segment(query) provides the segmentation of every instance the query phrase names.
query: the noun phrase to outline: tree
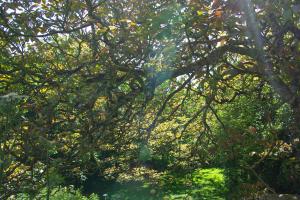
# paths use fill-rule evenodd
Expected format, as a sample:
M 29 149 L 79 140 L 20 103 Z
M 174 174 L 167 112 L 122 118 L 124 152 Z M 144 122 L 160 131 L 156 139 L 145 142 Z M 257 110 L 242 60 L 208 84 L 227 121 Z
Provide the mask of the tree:
M 200 122 L 202 132 L 212 135 L 212 129 L 207 121 L 213 118 L 217 120 L 225 131 L 229 131 L 228 126 L 223 124 L 216 109 L 220 105 L 226 104 L 245 94 L 261 94 L 266 85 L 270 85 L 273 94 L 289 105 L 293 115 L 288 127 L 295 154 L 299 154 L 300 119 L 299 44 L 300 35 L 299 22 L 299 1 L 261 0 L 174 1 L 158 0 L 98 1 L 94 0 L 12 1 L 1 2 L 0 23 L 1 49 L 1 59 L 0 94 L 5 95 L 14 92 L 28 97 L 17 104 L 21 120 L 18 130 L 10 126 L 9 131 L 20 134 L 12 151 L 0 150 L 13 156 L 17 165 L 38 165 L 48 173 L 53 165 L 60 168 L 58 163 L 66 164 L 65 171 L 80 177 L 81 172 L 92 171 L 99 166 L 99 152 L 104 153 L 103 158 L 112 154 L 123 155 L 125 145 L 138 144 L 131 151 L 134 156 L 140 148 L 148 144 L 156 127 L 161 123 L 182 115 L 187 118 L 180 121 L 178 127 L 170 126 L 177 132 L 185 133 L 191 123 Z M 12 142 L 3 138 L 1 145 Z M 67 165 L 70 160 L 78 160 L 75 164 Z M 38 151 L 44 152 L 38 155 L 32 155 Z M 120 165 L 117 161 L 108 165 Z M 114 145 L 113 151 L 109 145 Z M 80 170 L 73 170 L 79 166 Z M 105 168 L 106 163 L 100 166 Z

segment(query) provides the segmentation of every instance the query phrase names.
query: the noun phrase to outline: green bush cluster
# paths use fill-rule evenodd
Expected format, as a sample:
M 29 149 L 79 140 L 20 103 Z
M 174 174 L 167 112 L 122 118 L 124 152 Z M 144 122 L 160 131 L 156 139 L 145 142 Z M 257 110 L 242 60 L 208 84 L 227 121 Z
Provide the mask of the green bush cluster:
M 79 189 L 74 189 L 73 185 L 68 187 L 57 187 L 51 190 L 50 196 L 50 200 L 99 200 L 98 196 L 95 194 L 91 194 L 91 195 L 87 197 L 83 195 Z M 15 197 L 16 196 L 11 197 L 10 200 L 23 200 L 42 199 L 46 199 L 47 194 L 47 190 L 48 189 L 44 188 L 34 197 L 31 196 L 26 194 L 20 194 Z
M 162 178 L 162 182 L 167 190 L 164 199 L 168 200 L 179 199 L 192 199 L 215 200 L 220 200 L 225 199 L 226 194 L 228 190 L 226 183 L 226 178 L 224 174 L 224 170 L 216 168 L 211 168 L 207 169 L 200 169 L 196 170 L 192 173 L 178 177 L 172 175 L 168 175 Z

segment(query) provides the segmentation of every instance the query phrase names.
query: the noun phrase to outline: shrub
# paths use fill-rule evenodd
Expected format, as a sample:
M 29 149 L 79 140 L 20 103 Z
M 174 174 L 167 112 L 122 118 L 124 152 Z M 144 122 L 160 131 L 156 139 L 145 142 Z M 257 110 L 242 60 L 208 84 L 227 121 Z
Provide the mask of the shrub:
M 82 194 L 81 194 L 80 190 L 76 189 L 75 190 L 73 186 L 68 186 L 70 187 L 57 187 L 51 190 L 50 199 L 51 200 L 99 200 L 98 196 L 95 194 L 93 194 L 88 197 L 87 197 Z M 47 190 L 48 189 L 44 188 L 32 199 L 46 199 L 47 191 Z M 26 194 L 20 194 L 16 196 L 18 197 L 12 197 L 9 199 L 24 200 L 30 200 L 33 198 Z
M 221 200 L 225 199 L 226 194 L 228 190 L 227 188 L 225 175 L 224 174 L 224 170 L 215 168 L 211 168 L 207 169 L 199 169 L 194 171 L 193 173 L 181 176 L 171 175 L 167 175 L 163 177 L 161 182 L 166 191 L 166 196 L 163 198 L 167 200 L 176 199 L 186 199 Z

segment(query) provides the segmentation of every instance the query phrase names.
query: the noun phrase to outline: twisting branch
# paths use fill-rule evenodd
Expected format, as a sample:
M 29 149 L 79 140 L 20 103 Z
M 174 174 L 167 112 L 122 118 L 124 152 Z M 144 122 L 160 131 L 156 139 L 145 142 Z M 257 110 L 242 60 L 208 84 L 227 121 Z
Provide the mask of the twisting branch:
M 153 121 L 147 129 L 147 136 L 146 140 L 147 142 L 150 138 L 151 133 L 152 131 L 155 127 L 157 123 L 158 119 L 161 115 L 165 108 L 167 104 L 172 98 L 176 94 L 183 89 L 184 89 L 187 84 L 191 81 L 194 76 L 194 74 L 192 74 L 183 84 L 170 94 L 168 95 L 163 104 L 160 108 L 155 117 Z

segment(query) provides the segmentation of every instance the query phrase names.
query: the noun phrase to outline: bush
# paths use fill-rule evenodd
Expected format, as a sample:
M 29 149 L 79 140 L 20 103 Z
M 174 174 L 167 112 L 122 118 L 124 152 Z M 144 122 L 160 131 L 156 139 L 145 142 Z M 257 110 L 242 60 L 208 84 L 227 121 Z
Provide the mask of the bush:
M 68 186 L 70 187 L 57 187 L 51 190 L 50 199 L 51 200 L 99 200 L 98 196 L 95 194 L 93 194 L 88 197 L 87 197 L 82 194 L 81 194 L 80 190 L 76 189 L 75 190 L 73 186 Z M 15 197 L 14 196 L 9 199 L 14 200 L 12 199 L 20 200 L 30 200 L 33 198 L 29 196 L 31 195 L 25 194 L 20 194 Z M 45 188 L 41 190 L 33 199 L 46 199 L 47 191 L 47 189 Z
M 164 199 L 168 200 L 175 199 L 190 199 L 217 200 L 221 200 L 225 199 L 226 194 L 228 190 L 227 188 L 226 181 L 224 173 L 224 170 L 215 168 L 211 168 L 209 169 L 199 169 L 190 174 L 184 175 L 180 177 L 171 175 L 167 175 L 162 178 L 162 184 L 166 190 L 166 194 Z
M 217 200 L 225 199 L 225 197 L 227 190 L 225 182 L 224 170 L 215 168 L 210 168 L 212 169 L 203 169 L 197 170 L 192 174 L 193 186 L 192 195 L 198 197 L 196 198 L 212 200 L 214 199 Z

